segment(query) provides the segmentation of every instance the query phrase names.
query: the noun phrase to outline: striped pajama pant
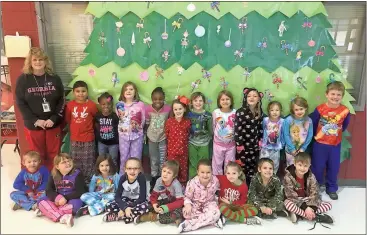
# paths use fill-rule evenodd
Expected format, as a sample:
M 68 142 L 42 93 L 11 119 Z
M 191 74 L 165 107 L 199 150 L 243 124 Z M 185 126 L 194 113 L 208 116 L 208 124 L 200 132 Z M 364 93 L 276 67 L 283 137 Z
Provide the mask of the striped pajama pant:
M 80 199 L 88 206 L 88 210 L 90 215 L 93 216 L 97 215 L 105 211 L 106 204 L 109 202 L 113 201 L 115 196 L 115 193 L 107 193 L 103 194 L 99 192 L 89 192 L 83 194 Z
M 244 223 L 246 217 L 247 218 L 252 217 L 257 215 L 258 213 L 258 209 L 254 206 L 247 204 L 239 206 L 237 205 L 231 205 L 224 203 L 220 203 L 219 205 L 219 209 L 223 216 L 228 219 L 232 221 Z
M 38 203 L 38 207 L 42 213 L 44 215 L 48 218 L 52 220 L 54 222 L 58 222 L 63 215 L 68 214 L 75 214 L 77 210 L 78 210 L 82 207 L 83 203 L 80 199 L 73 199 L 66 202 L 68 203 L 62 206 L 58 206 L 53 202 L 49 200 L 42 200 Z
M 297 203 L 295 203 L 290 200 L 287 199 L 284 201 L 285 207 L 288 211 L 300 216 L 304 218 L 306 217 L 305 212 L 304 210 L 300 208 L 300 207 L 304 201 L 302 201 L 302 203 L 295 204 Z M 321 203 L 317 208 L 315 212 L 316 213 L 324 213 L 330 210 L 331 210 L 332 206 L 329 202 L 321 202 Z

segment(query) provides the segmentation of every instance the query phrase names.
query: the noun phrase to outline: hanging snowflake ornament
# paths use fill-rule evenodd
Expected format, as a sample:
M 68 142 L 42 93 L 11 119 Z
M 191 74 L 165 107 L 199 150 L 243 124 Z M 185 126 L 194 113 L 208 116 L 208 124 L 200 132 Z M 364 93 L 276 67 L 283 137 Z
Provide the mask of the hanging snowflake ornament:
M 220 86 L 225 90 L 226 90 L 229 84 L 225 79 L 225 77 L 221 77 L 220 80 Z
M 182 25 L 183 20 L 184 19 L 180 18 L 178 20 L 173 22 L 172 24 L 173 28 L 173 33 L 176 29 L 180 29 L 181 27 L 181 23 Z
M 177 66 L 177 71 L 178 75 L 182 75 L 184 71 L 184 68 L 180 66 L 178 68 Z
M 248 28 L 247 27 L 247 17 L 243 17 L 241 21 L 238 26 L 238 27 L 241 31 L 242 35 L 244 33 L 244 29 Z
M 235 51 L 234 53 L 235 59 L 236 62 L 238 60 L 236 59 L 243 58 L 243 54 L 244 48 L 240 48 L 240 49 Z
M 150 37 L 149 33 L 147 32 L 144 33 L 145 37 L 143 40 L 143 43 L 148 45 L 148 48 L 150 48 L 150 43 L 152 40 Z
M 205 52 L 203 50 L 199 48 L 195 45 L 194 47 L 195 51 L 194 50 L 195 55 L 200 57 L 201 60 L 202 58 L 202 56 L 201 55 Z
M 163 59 L 164 57 L 164 62 L 167 62 L 169 57 L 170 57 L 169 52 L 168 50 L 165 50 L 162 55 Z
M 245 67 L 244 70 L 243 74 L 245 77 L 247 83 L 248 78 L 252 75 L 251 74 L 248 67 Z
M 219 8 L 220 2 L 216 1 L 215 1 L 211 3 L 211 8 L 214 9 L 215 9 L 219 12 L 220 12 Z
M 191 88 L 192 88 L 191 92 L 192 92 L 199 87 L 199 84 L 201 84 L 201 80 L 199 79 L 197 79 L 197 80 L 191 83 Z
M 163 76 L 164 70 L 157 65 L 155 65 L 156 73 L 155 75 L 157 80 L 159 77 L 163 79 L 165 78 Z
M 203 78 L 208 80 L 210 83 L 210 79 L 212 75 L 210 72 L 204 69 L 201 70 L 203 75 L 202 76 Z
M 279 35 L 279 37 L 282 37 L 285 30 L 286 32 L 287 29 L 285 25 L 284 26 L 285 21 L 281 21 L 281 22 L 278 29 Z
M 324 56 L 325 48 L 326 50 L 325 46 L 321 46 L 319 49 L 319 50 L 316 51 L 315 55 L 316 55 L 318 59 L 317 58 L 317 62 L 319 62 L 320 56 Z
M 139 20 L 141 21 L 136 24 L 136 28 L 140 29 L 139 30 L 140 33 L 141 29 L 145 28 L 144 27 L 144 20 L 142 19 Z
M 101 44 L 102 47 L 104 47 L 104 45 L 107 41 L 107 37 L 106 39 L 104 32 L 101 31 L 99 34 L 99 39 L 98 40 Z
M 123 24 L 123 22 L 121 21 L 119 21 L 115 23 L 116 27 L 116 29 L 117 33 L 121 33 L 120 29 L 122 28 Z
M 273 84 L 275 84 L 277 88 L 278 89 L 279 89 L 279 85 L 283 82 L 281 78 L 275 73 L 272 75 L 273 80 Z

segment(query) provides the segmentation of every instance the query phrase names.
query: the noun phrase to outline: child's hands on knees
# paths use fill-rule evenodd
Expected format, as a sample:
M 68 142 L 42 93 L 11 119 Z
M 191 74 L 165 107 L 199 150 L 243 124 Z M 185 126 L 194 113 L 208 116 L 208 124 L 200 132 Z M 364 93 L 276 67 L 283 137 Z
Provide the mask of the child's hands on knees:
M 269 215 L 273 214 L 272 213 L 272 209 L 267 207 L 260 207 L 262 213 Z
M 185 217 L 189 217 L 190 216 L 192 211 L 192 207 L 191 204 L 185 204 L 183 210 L 183 215 L 184 213 Z
M 131 218 L 132 216 L 132 210 L 131 212 L 132 208 L 128 207 L 125 209 L 125 213 L 126 217 L 127 217 Z
M 306 218 L 309 220 L 313 220 L 315 217 L 316 216 L 312 208 L 308 207 L 307 207 L 305 211 Z
M 159 209 L 158 204 L 154 203 L 156 204 L 153 204 L 153 208 L 156 213 L 159 213 Z

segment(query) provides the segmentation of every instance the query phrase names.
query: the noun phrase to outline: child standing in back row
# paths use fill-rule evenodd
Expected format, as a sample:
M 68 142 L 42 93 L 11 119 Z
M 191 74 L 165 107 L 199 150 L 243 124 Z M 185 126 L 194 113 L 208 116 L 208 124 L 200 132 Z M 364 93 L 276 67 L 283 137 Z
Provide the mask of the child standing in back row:
M 263 113 L 261 107 L 261 98 L 263 97 L 263 93 L 259 92 L 254 88 L 244 88 L 243 93 L 244 95 L 242 107 L 236 111 L 235 128 L 235 137 L 237 152 L 236 159 L 241 161 L 242 165 L 246 178 L 247 185 L 250 185 L 251 180 L 256 172 L 258 159 L 260 154 L 260 148 L 259 146 L 263 133 L 262 123 L 263 119 Z
M 165 104 L 165 93 L 161 87 L 156 87 L 153 91 L 151 95 L 152 105 L 145 105 L 146 121 L 146 132 L 148 140 L 150 161 L 151 165 L 151 173 L 152 179 L 150 182 L 150 187 L 151 191 L 154 188 L 155 182 L 159 177 L 163 164 L 166 160 L 166 136 L 164 131 L 165 123 L 168 118 L 170 110 L 171 110 L 170 106 Z
M 142 158 L 142 154 L 144 138 L 144 132 L 143 130 L 145 122 L 145 110 L 144 103 L 140 101 L 139 94 L 136 85 L 132 82 L 128 81 L 122 86 L 121 93 L 119 101 L 116 106 L 116 112 L 120 120 L 118 125 L 119 139 L 120 161 L 120 174 L 124 174 L 125 164 L 129 157 L 134 157 L 140 159 Z
M 236 149 L 236 145 L 234 139 L 234 123 L 236 114 L 236 110 L 233 107 L 233 95 L 228 90 L 223 90 L 218 94 L 217 103 L 218 109 L 214 110 L 212 115 L 213 117 L 213 126 L 214 134 L 213 149 L 212 166 L 214 175 L 223 175 L 223 166 L 225 167 L 229 161 L 235 161 Z
M 191 96 L 191 109 L 188 114 L 188 119 L 190 119 L 191 123 L 190 135 L 189 140 L 189 179 L 193 178 L 196 174 L 196 170 L 198 161 L 202 159 L 209 159 L 209 143 L 211 139 L 212 131 L 212 116 L 210 112 L 204 110 L 205 96 L 200 92 L 194 92 Z
M 74 100 L 69 102 L 66 107 L 65 120 L 69 124 L 71 145 L 70 148 L 70 154 L 75 164 L 76 168 L 80 169 L 83 174 L 86 183 L 88 184 L 93 174 L 93 170 L 95 159 L 95 138 L 93 121 L 94 123 L 94 118 L 98 111 L 96 104 L 92 101 L 88 99 L 88 85 L 83 81 L 78 81 L 74 83 L 73 88 Z

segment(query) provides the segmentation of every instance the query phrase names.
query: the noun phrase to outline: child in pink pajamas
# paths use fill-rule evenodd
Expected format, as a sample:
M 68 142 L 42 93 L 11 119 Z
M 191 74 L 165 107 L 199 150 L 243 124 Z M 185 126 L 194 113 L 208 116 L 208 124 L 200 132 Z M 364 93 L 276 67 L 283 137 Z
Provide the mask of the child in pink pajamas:
M 208 159 L 203 159 L 198 162 L 197 169 L 197 176 L 196 176 L 188 182 L 185 193 L 183 213 L 185 220 L 180 224 L 178 228 L 180 233 L 190 231 L 196 230 L 201 227 L 209 225 L 215 225 L 216 227 L 223 228 L 224 224 L 224 217 L 222 217 L 218 207 L 218 202 L 216 198 L 216 193 L 219 189 L 219 182 L 217 178 L 212 175 L 211 163 Z
M 39 216 L 43 214 L 54 222 L 59 222 L 63 224 L 66 224 L 71 227 L 73 226 L 73 215 L 82 207 L 83 203 L 80 199 L 81 195 L 86 192 L 86 187 L 83 175 L 79 169 L 75 169 L 72 158 L 67 153 L 61 153 L 54 158 L 54 167 L 48 181 L 46 189 L 46 195 L 49 199 L 41 200 L 38 204 L 39 210 L 36 210 L 36 214 Z

